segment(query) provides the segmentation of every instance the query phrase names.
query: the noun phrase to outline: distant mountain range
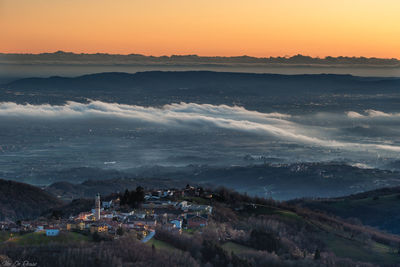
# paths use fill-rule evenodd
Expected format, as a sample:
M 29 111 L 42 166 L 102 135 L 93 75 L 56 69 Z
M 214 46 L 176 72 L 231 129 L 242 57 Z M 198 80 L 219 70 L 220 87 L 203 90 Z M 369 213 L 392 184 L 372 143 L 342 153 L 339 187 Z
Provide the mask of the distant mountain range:
M 0 86 L 0 99 L 5 102 L 30 103 L 41 103 L 60 104 L 69 101 L 84 102 L 88 99 L 146 106 L 158 106 L 178 102 L 216 104 L 238 105 L 264 112 L 289 112 L 300 113 L 306 110 L 315 111 L 317 107 L 323 111 L 329 111 L 338 109 L 357 110 L 373 109 L 382 110 L 392 107 L 397 107 L 400 84 L 400 78 L 371 78 L 346 75 L 325 74 L 311 75 L 291 75 L 196 71 L 171 72 L 156 71 L 133 73 L 101 73 L 81 76 L 72 78 L 62 77 L 38 78 L 29 78 L 17 80 Z M 379 94 L 390 94 L 391 98 L 382 102 L 370 97 Z M 355 105 L 353 98 L 358 98 L 365 95 L 365 99 Z M 335 97 L 337 101 L 330 101 L 330 97 Z
M 291 65 L 296 65 L 300 66 L 305 65 L 352 66 L 356 65 L 367 66 L 400 67 L 400 60 L 393 58 L 343 57 L 345 56 L 335 57 L 330 56 L 323 58 L 317 58 L 299 54 L 294 56 L 276 57 L 261 57 L 241 56 L 223 57 L 219 56 L 215 57 L 192 55 L 152 56 L 147 56 L 139 54 L 131 54 L 127 55 L 100 53 L 92 54 L 77 54 L 70 52 L 59 51 L 54 53 L 28 54 L 16 54 L 0 53 L 0 64 L 84 64 L 89 65 L 93 64 L 98 65 L 113 65 L 117 64 L 128 65 L 146 64 L 147 65 L 201 65 L 208 64 L 215 65 L 244 64 Z

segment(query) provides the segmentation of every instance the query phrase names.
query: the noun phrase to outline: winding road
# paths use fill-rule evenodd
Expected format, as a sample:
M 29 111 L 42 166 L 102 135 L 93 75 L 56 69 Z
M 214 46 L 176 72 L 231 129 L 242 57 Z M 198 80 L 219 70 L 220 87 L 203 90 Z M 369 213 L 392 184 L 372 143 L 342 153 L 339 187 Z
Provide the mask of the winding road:
M 156 232 L 154 231 L 150 231 L 148 235 L 140 241 L 144 242 L 142 243 L 145 243 L 152 239 L 154 237 Z

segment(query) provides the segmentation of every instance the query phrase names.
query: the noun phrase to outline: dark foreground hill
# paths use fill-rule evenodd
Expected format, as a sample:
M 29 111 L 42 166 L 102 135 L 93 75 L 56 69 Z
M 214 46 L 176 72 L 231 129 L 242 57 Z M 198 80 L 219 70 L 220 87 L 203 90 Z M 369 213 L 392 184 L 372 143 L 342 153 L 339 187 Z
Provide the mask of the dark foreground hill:
M 310 209 L 322 211 L 329 214 L 347 219 L 353 219 L 353 221 L 359 221 L 366 225 L 369 225 L 377 228 L 383 230 L 397 234 L 400 234 L 400 187 L 395 187 L 391 188 L 385 188 L 344 197 L 328 199 L 308 199 L 292 201 Z
M 61 206 L 62 202 L 52 195 L 37 187 L 22 183 L 12 181 L 0 180 L 0 220 L 12 220 L 30 218 L 34 218 L 38 216 L 43 212 L 49 209 Z

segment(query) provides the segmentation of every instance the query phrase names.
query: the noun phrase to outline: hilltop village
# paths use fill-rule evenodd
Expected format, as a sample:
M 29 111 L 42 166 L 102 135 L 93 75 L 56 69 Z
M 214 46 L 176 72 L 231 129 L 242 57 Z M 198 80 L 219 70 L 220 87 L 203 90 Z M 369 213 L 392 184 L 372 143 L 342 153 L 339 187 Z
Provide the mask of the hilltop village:
M 85 234 L 91 234 L 98 238 L 100 236 L 108 238 L 117 237 L 126 232 L 136 231 L 138 239 L 146 242 L 152 238 L 155 234 L 156 227 L 161 226 L 165 229 L 179 233 L 183 231 L 206 226 L 209 218 L 212 212 L 212 194 L 204 191 L 201 187 L 197 188 L 188 185 L 183 190 L 172 189 L 144 191 L 143 187 L 137 187 L 136 190 L 130 191 L 127 190 L 123 193 L 106 196 L 103 200 L 99 193 L 95 197 L 92 209 L 81 212 L 68 218 L 57 218 L 57 211 L 53 211 L 49 219 L 43 220 L 43 218 L 32 221 L 26 220 L 14 222 L 8 221 L 0 222 L 0 230 L 10 231 L 11 233 L 32 232 L 43 232 L 47 237 L 57 236 L 63 232 L 77 232 Z
M 139 186 L 135 189 L 103 196 L 93 193 L 93 199 L 76 199 L 63 206 L 51 209 L 33 220 L 6 221 L 0 222 L 0 263 L 26 262 L 43 266 L 217 266 L 240 266 L 244 267 L 267 266 L 397 266 L 400 258 L 400 236 L 382 232 L 350 219 L 346 220 L 317 211 L 310 210 L 299 205 L 241 194 L 226 188 L 205 189 L 188 185 L 182 189 L 149 190 Z M 397 199 L 398 193 L 390 194 Z M 372 201 L 380 201 L 379 197 Z

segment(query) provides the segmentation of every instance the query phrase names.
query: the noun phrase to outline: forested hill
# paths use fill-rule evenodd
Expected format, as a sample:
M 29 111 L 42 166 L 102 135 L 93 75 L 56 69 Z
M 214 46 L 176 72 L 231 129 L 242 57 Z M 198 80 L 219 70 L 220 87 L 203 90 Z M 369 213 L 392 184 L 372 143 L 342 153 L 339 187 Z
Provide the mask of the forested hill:
M 29 218 L 33 218 L 39 216 L 43 212 L 55 207 L 62 205 L 62 202 L 52 195 L 37 187 L 26 184 L 13 181 L 1 180 L 0 178 L 0 220 L 12 220 Z
M 315 210 L 322 211 L 326 213 L 355 221 L 359 221 L 366 225 L 368 225 L 393 233 L 400 234 L 400 228 L 399 224 L 400 218 L 400 187 L 384 188 L 343 197 L 337 198 L 307 199 L 291 201 L 291 203 L 296 203 L 308 208 Z

